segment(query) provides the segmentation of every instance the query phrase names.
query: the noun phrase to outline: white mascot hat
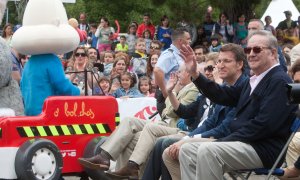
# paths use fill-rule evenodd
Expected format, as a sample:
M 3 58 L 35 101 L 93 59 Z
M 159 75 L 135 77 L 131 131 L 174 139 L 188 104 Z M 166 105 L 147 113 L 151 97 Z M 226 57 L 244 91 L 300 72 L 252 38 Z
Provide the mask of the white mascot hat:
M 79 44 L 79 36 L 76 30 L 68 24 L 67 14 L 61 0 L 30 0 L 27 5 L 24 15 L 23 20 L 23 26 L 17 30 L 14 34 L 12 38 L 12 46 L 20 53 L 29 55 L 46 54 L 52 53 L 55 54 L 62 54 L 74 50 Z

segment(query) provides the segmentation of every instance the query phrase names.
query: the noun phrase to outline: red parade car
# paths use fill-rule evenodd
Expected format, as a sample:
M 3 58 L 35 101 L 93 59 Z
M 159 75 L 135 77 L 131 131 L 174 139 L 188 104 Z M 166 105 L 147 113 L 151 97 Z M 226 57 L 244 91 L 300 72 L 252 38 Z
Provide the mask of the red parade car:
M 85 172 L 76 160 L 80 157 L 91 157 L 99 152 L 99 147 L 104 141 L 104 136 L 109 136 L 119 122 L 118 105 L 115 98 L 107 96 L 60 96 L 56 97 L 51 97 L 45 100 L 42 113 L 38 116 L 10 117 L 0 118 L 0 179 L 22 179 L 26 180 L 41 179 L 49 179 L 54 180 L 59 179 L 63 175 L 80 175 Z M 106 179 L 101 171 L 90 170 L 86 170 L 90 177 L 94 179 Z

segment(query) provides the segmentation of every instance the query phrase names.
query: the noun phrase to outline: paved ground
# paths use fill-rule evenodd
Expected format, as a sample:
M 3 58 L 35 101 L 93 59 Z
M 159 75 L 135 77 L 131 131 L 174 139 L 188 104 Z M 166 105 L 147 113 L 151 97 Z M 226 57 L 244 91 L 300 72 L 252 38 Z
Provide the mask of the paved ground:
M 266 176 L 261 176 L 254 175 L 250 176 L 249 180 L 265 180 Z M 64 177 L 65 180 L 80 180 L 80 178 L 78 177 Z M 279 180 L 278 178 L 274 177 L 273 177 L 269 180 Z M 229 180 L 233 179 L 228 177 L 229 176 L 224 176 L 227 177 L 224 179 Z M 241 180 L 239 177 L 238 180 Z

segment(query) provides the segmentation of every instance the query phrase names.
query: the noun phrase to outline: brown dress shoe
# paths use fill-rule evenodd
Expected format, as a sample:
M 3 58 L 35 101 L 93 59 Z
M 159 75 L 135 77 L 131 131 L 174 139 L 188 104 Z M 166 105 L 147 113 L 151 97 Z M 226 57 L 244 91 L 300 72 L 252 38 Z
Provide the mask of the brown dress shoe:
M 138 174 L 139 166 L 139 165 L 134 162 L 128 162 L 126 166 L 122 168 L 117 171 L 113 172 L 106 172 L 106 174 L 110 177 L 114 179 L 123 179 L 138 180 L 139 178 Z
M 79 163 L 83 166 L 90 169 L 105 170 L 105 171 L 109 169 L 110 165 L 110 159 L 105 156 L 101 154 L 99 154 L 90 158 L 78 158 Z

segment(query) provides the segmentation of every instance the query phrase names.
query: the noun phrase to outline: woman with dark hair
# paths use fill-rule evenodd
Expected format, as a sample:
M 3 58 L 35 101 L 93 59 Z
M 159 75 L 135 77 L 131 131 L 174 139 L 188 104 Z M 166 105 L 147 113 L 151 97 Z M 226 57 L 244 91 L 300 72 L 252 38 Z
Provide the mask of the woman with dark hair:
M 10 44 L 13 33 L 13 28 L 12 24 L 9 24 L 9 23 L 5 25 L 3 29 L 2 36 L 6 41 L 9 46 Z
M 205 30 L 203 25 L 199 25 L 197 28 L 197 37 L 196 41 L 194 45 L 194 47 L 198 45 L 200 45 L 204 46 L 208 48 L 209 44 L 208 43 L 208 39 L 206 37 Z
M 163 50 L 164 50 L 170 47 L 170 46 L 172 42 L 171 38 L 172 30 L 169 26 L 169 20 L 167 16 L 165 14 L 161 19 L 161 23 L 159 27 L 157 27 L 157 40 L 159 40 L 163 45 Z
M 100 54 L 103 51 L 111 51 L 112 38 L 111 40 L 112 35 L 116 32 L 115 31 L 114 28 L 109 26 L 110 24 L 107 18 L 106 17 L 102 17 L 100 20 L 100 23 L 95 33 L 95 36 L 98 37 L 98 50 Z
M 147 62 L 147 70 L 146 75 L 152 79 L 154 79 L 153 71 L 156 63 L 157 63 L 158 59 L 160 55 L 160 53 L 152 53 L 154 54 L 150 54 Z
M 156 63 L 157 63 L 158 59 L 160 55 L 160 52 L 155 52 L 151 54 L 150 55 L 147 62 L 147 70 L 146 74 L 148 78 L 149 77 L 151 81 L 151 88 L 152 92 L 155 92 L 156 88 L 157 90 L 157 85 L 155 83 L 153 71 Z
M 125 72 L 126 72 L 128 67 L 126 61 L 125 57 L 120 56 L 116 58 L 115 59 L 115 60 L 113 64 L 113 68 L 110 75 L 111 77 L 112 78 L 113 78 L 120 75 Z
M 248 34 L 248 25 L 245 21 L 246 17 L 245 18 L 245 14 L 240 14 L 238 17 L 238 23 L 237 21 L 234 25 L 234 43 L 239 44 L 243 46 L 247 46 L 246 45 L 247 39 L 246 41 Z
M 222 40 L 220 40 L 224 43 L 227 43 L 232 42 L 233 38 L 233 27 L 230 23 L 228 19 L 228 17 L 227 13 L 224 12 L 219 15 L 219 21 L 214 25 L 212 33 L 212 36 L 216 34 L 221 34 L 222 36 Z
M 71 72 L 77 72 L 84 71 L 84 70 L 86 67 L 88 62 L 88 58 L 86 49 L 83 47 L 77 47 L 73 52 L 72 58 L 69 60 L 66 71 L 67 73 Z M 78 84 L 82 83 L 80 82 L 84 83 L 85 81 L 84 73 L 71 73 L 70 76 L 71 83 L 72 82 Z

